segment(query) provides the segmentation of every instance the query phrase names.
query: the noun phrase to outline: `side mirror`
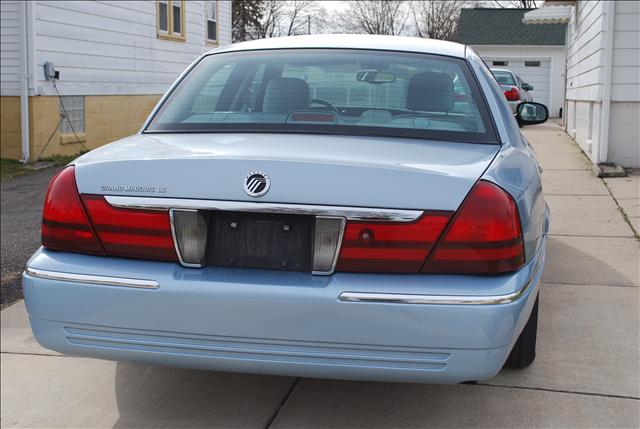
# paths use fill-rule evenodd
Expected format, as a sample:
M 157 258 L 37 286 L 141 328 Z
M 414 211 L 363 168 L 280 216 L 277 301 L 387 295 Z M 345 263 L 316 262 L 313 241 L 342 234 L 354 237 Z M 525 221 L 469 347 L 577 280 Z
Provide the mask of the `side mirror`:
M 523 83 L 521 87 L 522 87 L 523 90 L 530 91 L 534 89 L 535 88 L 531 85 L 527 83 Z
M 549 116 L 547 107 L 541 103 L 529 102 L 523 102 L 517 106 L 516 118 L 519 124 L 524 125 L 531 125 L 540 124 L 546 122 Z

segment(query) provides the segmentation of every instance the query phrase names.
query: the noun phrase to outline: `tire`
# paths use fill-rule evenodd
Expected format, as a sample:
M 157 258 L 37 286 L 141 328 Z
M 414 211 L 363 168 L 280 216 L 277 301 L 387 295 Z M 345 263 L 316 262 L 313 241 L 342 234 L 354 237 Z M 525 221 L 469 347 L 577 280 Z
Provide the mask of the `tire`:
M 538 306 L 539 297 L 536 298 L 530 317 L 517 340 L 511 352 L 504 365 L 505 368 L 522 369 L 530 365 L 535 360 L 535 352 L 537 332 Z

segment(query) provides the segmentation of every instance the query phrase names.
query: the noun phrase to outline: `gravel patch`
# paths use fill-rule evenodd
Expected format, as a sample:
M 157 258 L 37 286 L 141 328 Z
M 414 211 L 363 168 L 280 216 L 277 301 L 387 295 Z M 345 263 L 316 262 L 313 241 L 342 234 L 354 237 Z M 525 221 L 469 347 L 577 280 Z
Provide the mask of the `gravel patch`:
M 28 259 L 31 255 L 40 245 L 40 230 L 42 206 L 48 183 L 60 168 L 50 168 L 25 176 L 4 180 L 0 183 L 1 197 L 0 238 L 1 245 L 0 266 L 0 306 L 3 308 L 22 297 L 21 274 Z

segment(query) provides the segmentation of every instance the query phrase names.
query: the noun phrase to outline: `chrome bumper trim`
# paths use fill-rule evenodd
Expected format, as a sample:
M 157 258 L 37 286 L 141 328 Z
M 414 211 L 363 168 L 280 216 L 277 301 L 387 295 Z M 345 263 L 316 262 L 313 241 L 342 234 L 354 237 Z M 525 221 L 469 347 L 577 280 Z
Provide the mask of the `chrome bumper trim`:
M 238 211 L 266 213 L 297 214 L 320 216 L 342 217 L 352 220 L 363 220 L 405 222 L 411 222 L 417 219 L 423 214 L 423 210 L 413 210 L 335 206 L 254 202 L 191 199 L 104 195 L 107 202 L 115 207 L 160 210 L 178 209 Z
M 25 271 L 27 275 L 34 277 L 45 279 L 72 282 L 111 286 L 150 289 L 159 289 L 159 283 L 153 280 L 124 278 L 92 275 L 71 273 L 67 273 L 36 269 L 27 267 Z
M 343 292 L 338 296 L 339 301 L 350 302 L 385 303 L 408 304 L 428 304 L 451 305 L 492 305 L 507 304 L 515 301 L 525 294 L 529 288 L 533 285 L 542 265 L 543 256 L 539 256 L 532 273 L 523 287 L 513 293 L 501 295 L 478 296 L 464 295 L 457 296 L 445 295 L 407 294 L 383 293 L 355 292 Z

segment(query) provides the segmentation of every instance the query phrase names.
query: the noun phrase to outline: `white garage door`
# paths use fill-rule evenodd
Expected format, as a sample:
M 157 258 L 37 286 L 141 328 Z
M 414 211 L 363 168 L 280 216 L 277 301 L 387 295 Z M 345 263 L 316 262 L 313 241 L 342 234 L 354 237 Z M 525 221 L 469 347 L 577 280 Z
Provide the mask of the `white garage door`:
M 489 57 L 483 58 L 489 67 L 502 68 L 508 69 L 516 73 L 523 81 L 532 85 L 534 89 L 531 93 L 533 100 L 544 104 L 551 109 L 550 91 L 551 79 L 551 59 L 521 58 L 505 58 Z

